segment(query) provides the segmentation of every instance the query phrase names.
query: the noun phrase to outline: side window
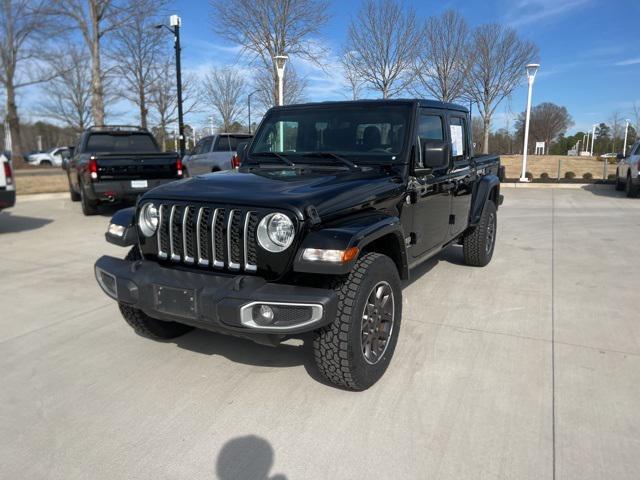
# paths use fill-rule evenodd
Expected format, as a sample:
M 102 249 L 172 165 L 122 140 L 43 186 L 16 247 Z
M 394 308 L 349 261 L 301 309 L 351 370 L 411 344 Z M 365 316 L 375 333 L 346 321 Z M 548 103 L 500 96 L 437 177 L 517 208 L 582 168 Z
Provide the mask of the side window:
M 230 144 L 230 137 L 227 135 L 221 135 L 223 136 L 218 136 L 214 147 L 214 151 L 231 151 Z
M 201 150 L 199 153 L 205 154 L 210 152 L 212 147 L 213 137 L 208 137 L 202 140 Z
M 420 151 L 422 151 L 424 142 L 431 142 L 436 141 L 441 143 L 444 139 L 444 122 L 441 116 L 433 114 L 421 113 L 418 130 L 418 135 L 420 143 Z M 418 167 L 423 167 L 422 154 L 418 154 Z
M 459 157 L 466 157 L 468 153 L 467 136 L 466 121 L 463 117 L 452 116 L 450 119 L 450 129 L 452 148 L 452 156 L 455 159 L 459 159 Z

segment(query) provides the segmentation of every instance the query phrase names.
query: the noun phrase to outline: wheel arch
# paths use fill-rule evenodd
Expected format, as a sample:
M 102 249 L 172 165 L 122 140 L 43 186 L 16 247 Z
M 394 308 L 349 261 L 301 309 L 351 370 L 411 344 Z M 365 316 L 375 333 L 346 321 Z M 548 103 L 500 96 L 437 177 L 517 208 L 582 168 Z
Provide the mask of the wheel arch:
M 494 201 L 497 210 L 501 202 L 500 201 L 500 181 L 497 175 L 484 175 L 478 182 L 472 198 L 469 222 L 471 226 L 477 225 L 480 220 L 486 201 Z

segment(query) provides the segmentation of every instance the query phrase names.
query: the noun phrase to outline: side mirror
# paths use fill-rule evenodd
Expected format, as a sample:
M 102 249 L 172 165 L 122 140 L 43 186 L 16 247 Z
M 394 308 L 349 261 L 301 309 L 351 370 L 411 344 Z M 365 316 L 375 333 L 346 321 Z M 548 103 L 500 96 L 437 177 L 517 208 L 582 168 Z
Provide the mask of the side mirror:
M 623 153 L 617 153 L 616 158 L 619 160 L 621 160 L 625 158 L 625 154 Z
M 437 169 L 444 168 L 449 164 L 449 142 L 430 141 L 426 141 L 421 144 L 423 164 L 425 168 Z

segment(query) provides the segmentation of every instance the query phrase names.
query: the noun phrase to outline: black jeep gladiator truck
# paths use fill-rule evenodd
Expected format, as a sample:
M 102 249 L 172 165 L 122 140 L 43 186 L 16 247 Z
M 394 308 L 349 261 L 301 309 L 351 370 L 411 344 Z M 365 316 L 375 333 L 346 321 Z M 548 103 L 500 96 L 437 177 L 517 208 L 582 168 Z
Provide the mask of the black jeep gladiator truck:
M 117 301 L 123 317 L 138 334 L 157 339 L 174 338 L 196 327 L 250 338 L 257 342 L 275 345 L 286 338 L 312 332 L 315 361 L 320 372 L 332 383 L 353 390 L 365 390 L 381 377 L 392 359 L 400 330 L 402 310 L 402 280 L 409 279 L 411 268 L 453 243 L 462 244 L 466 264 L 484 267 L 492 258 L 496 238 L 497 210 L 502 201 L 499 176 L 500 162 L 498 156 L 473 156 L 468 110 L 458 105 L 422 100 L 370 100 L 364 101 L 316 103 L 273 108 L 267 112 L 252 141 L 243 151 L 240 170 L 203 175 L 161 186 L 141 196 L 136 207 L 118 211 L 112 218 L 106 234 L 107 241 L 131 248 L 124 260 L 104 255 L 95 264 L 96 279 L 105 293 Z
M 70 159 L 64 159 L 62 167 L 67 172 L 71 201 L 81 201 L 82 210 L 85 215 L 96 215 L 99 203 L 134 202 L 139 195 L 157 186 L 182 178 L 182 162 L 177 153 L 172 152 L 162 153 L 153 135 L 145 129 L 131 126 L 104 126 L 89 128 L 82 133 L 76 146 L 72 148 L 72 155 Z

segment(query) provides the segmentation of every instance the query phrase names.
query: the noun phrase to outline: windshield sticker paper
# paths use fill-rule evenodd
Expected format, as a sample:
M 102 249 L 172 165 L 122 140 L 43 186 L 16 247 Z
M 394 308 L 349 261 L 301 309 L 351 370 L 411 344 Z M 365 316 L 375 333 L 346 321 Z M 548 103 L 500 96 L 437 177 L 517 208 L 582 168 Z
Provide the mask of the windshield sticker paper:
M 462 125 L 450 125 L 450 129 L 452 145 L 452 156 L 458 156 L 463 155 L 463 144 Z

